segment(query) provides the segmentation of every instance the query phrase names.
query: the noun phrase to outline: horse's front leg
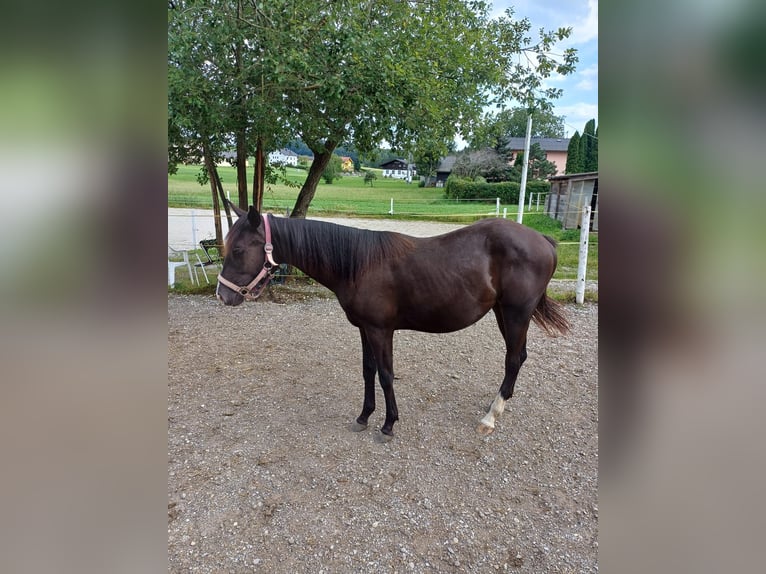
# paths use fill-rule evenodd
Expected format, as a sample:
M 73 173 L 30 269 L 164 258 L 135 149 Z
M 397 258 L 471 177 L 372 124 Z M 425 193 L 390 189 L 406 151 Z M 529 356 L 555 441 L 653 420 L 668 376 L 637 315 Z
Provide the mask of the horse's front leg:
M 380 433 L 376 438 L 386 442 L 393 437 L 393 425 L 398 419 L 398 410 L 395 398 L 393 384 L 394 377 L 393 368 L 393 331 L 385 329 L 366 329 L 365 334 L 376 362 L 379 381 L 382 388 L 386 404 L 386 417 Z
M 363 329 L 360 329 L 362 345 L 362 371 L 365 387 L 363 408 L 361 414 L 351 425 L 351 431 L 358 432 L 366 429 L 368 425 L 368 419 L 370 415 L 375 409 L 375 377 L 377 369 L 377 365 L 374 354 Z

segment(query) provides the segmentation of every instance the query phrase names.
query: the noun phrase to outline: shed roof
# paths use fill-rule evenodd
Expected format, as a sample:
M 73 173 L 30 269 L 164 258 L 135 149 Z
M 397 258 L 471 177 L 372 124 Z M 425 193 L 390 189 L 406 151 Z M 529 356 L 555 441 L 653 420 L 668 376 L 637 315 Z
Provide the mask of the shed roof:
M 598 171 L 594 172 L 585 172 L 570 174 L 562 174 L 548 177 L 547 180 L 557 180 L 576 179 L 574 178 L 583 179 L 598 179 Z
M 444 172 L 448 173 L 451 172 L 457 159 L 457 156 L 451 155 L 447 156 L 440 161 L 440 163 L 436 169 L 436 172 Z

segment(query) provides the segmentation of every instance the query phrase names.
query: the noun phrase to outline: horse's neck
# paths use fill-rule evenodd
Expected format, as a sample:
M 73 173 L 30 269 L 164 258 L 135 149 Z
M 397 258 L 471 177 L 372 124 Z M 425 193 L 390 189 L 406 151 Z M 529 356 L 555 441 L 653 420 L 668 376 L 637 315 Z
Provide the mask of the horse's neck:
M 332 267 L 327 262 L 322 260 L 322 256 L 330 257 L 332 248 L 322 249 L 316 249 L 315 240 L 310 229 L 316 224 L 302 219 L 274 218 L 272 242 L 274 246 L 274 255 L 277 263 L 286 263 L 299 269 L 310 277 L 334 291 L 337 289 L 338 280 L 331 272 Z

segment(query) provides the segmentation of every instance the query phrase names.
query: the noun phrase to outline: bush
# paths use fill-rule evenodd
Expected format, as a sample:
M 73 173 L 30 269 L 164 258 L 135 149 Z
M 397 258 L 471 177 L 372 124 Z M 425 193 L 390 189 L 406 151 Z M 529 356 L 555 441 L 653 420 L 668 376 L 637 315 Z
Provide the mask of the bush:
M 520 182 L 510 182 L 490 183 L 462 178 L 450 175 L 445 184 L 445 197 L 451 199 L 468 199 L 493 201 L 500 197 L 501 202 L 507 204 L 517 204 L 519 200 L 520 188 Z M 546 193 L 550 191 L 550 183 L 546 181 L 535 180 L 527 182 L 526 191 L 527 197 L 532 193 Z
M 377 177 L 376 173 L 370 170 L 363 170 L 364 172 L 364 182 L 365 184 L 369 183 L 372 188 L 373 184 L 374 180 L 378 178 Z
M 519 184 L 515 182 L 490 183 L 473 181 L 472 180 L 450 176 L 447 180 L 445 186 L 445 197 L 452 199 L 474 199 L 493 201 L 499 197 L 502 203 L 511 204 L 518 202 L 519 192 Z
M 528 180 L 526 187 L 526 193 L 527 197 L 532 193 L 541 193 L 546 194 L 550 192 L 550 182 L 543 180 Z
M 322 174 L 322 177 L 327 184 L 332 184 L 334 180 L 339 178 L 341 175 L 341 160 L 339 156 L 333 154 L 331 157 Z

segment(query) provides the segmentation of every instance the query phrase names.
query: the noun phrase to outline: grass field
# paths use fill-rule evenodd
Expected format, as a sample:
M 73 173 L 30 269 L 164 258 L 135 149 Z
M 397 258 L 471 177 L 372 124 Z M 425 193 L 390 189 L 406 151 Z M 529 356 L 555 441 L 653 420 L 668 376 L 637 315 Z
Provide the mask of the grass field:
M 365 185 L 362 176 L 344 176 L 329 184 L 320 182 L 309 211 L 312 215 L 414 219 L 468 223 L 494 215 L 496 211 L 496 202 L 446 200 L 442 188 L 423 188 L 396 179 L 382 178 L 380 170 L 374 170 L 379 174 L 372 187 Z M 524 224 L 556 239 L 559 243 L 558 249 L 559 263 L 554 279 L 575 279 L 577 272 L 580 230 L 562 230 L 560 222 L 546 216 L 533 205 L 531 212 L 525 209 Z M 209 184 L 202 186 L 196 181 L 200 166 L 179 166 L 178 173 L 168 178 L 168 207 L 213 209 Z M 281 184 L 269 186 L 264 196 L 263 209 L 280 213 L 292 208 L 306 174 L 304 170 L 288 168 L 285 175 L 293 185 Z M 590 236 L 587 275 L 588 280 L 598 280 L 598 234 L 593 232 Z M 234 167 L 218 167 L 224 190 L 236 198 L 236 173 Z M 500 213 L 507 208 L 508 218 L 515 220 L 518 205 L 500 205 Z M 388 214 L 392 197 L 394 201 L 394 215 Z M 249 188 L 252 183 L 252 170 L 248 170 Z
M 371 186 L 365 184 L 361 176 L 343 176 L 330 184 L 320 181 L 310 208 L 312 214 L 375 217 L 389 217 L 390 203 L 394 199 L 394 218 L 425 219 L 468 223 L 495 213 L 496 205 L 494 201 L 458 201 L 445 199 L 443 188 L 420 188 L 416 183 L 408 184 L 404 181 L 380 176 L 381 170 L 372 170 L 378 172 L 378 177 Z M 199 170 L 199 166 L 180 166 L 177 174 L 168 178 L 168 206 L 212 209 L 210 185 L 200 186 L 196 179 Z M 268 186 L 263 203 L 264 210 L 284 211 L 293 207 L 301 185 L 306 176 L 306 172 L 295 168 L 287 168 L 287 177 L 296 187 L 280 184 Z M 233 167 L 220 167 L 219 171 L 224 189 L 236 198 L 236 174 Z M 517 212 L 517 205 L 501 205 L 500 210 L 507 209 L 509 217 Z M 252 183 L 252 173 L 248 172 L 249 188 Z

